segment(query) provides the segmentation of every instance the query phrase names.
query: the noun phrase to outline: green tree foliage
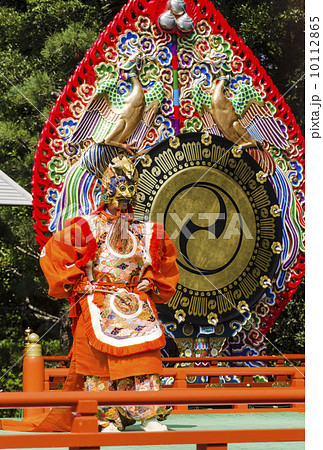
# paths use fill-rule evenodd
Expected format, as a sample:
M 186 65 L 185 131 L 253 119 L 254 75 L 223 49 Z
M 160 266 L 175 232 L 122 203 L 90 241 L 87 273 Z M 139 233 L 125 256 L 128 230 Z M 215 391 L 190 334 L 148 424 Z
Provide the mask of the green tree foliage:
M 220 11 L 244 42 L 258 59 L 285 99 L 295 117 L 298 124 L 304 132 L 305 114 L 304 110 L 305 94 L 305 29 L 304 20 L 305 0 L 289 0 L 283 1 L 271 0 L 264 2 L 260 0 L 246 0 L 242 2 L 234 0 L 213 0 L 215 7 Z
M 31 193 L 32 166 L 35 150 L 41 131 L 53 105 L 80 61 L 104 28 L 126 2 L 122 0 L 7 0 L 0 3 L 0 169 Z M 21 390 L 21 361 L 16 363 L 22 353 L 24 329 L 29 326 L 41 336 L 45 334 L 43 345 L 45 352 L 58 353 L 66 352 L 68 345 L 66 308 L 61 301 L 54 302 L 47 296 L 47 285 L 38 263 L 39 249 L 35 239 L 31 207 L 0 207 L 0 269 L 1 273 L 0 296 L 0 338 L 1 390 Z M 220 10 L 237 33 L 253 51 L 274 81 L 290 106 L 300 126 L 304 124 L 304 85 L 302 77 L 304 70 L 304 0 L 269 1 L 249 0 L 242 2 L 234 0 L 214 0 L 215 7 Z M 299 320 L 302 321 L 302 298 L 296 298 L 297 308 L 290 308 L 290 313 L 283 323 L 286 333 L 298 309 Z M 66 319 L 56 324 L 57 318 L 63 314 Z M 302 348 L 286 346 L 289 350 Z M 64 348 L 59 347 L 59 336 Z
M 279 318 L 268 332 L 267 337 L 268 339 L 267 350 L 269 354 L 277 354 L 279 350 L 289 354 L 301 354 L 305 353 L 305 332 L 304 325 L 305 321 L 304 300 L 305 280 L 303 279 L 300 286 L 281 314 Z

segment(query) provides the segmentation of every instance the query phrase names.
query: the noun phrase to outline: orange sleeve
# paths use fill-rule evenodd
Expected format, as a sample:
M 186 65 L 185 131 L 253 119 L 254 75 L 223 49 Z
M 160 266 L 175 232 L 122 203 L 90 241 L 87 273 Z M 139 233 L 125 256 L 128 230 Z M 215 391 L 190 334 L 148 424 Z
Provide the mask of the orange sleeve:
M 151 281 L 154 286 L 156 286 L 158 293 L 154 293 L 152 289 L 148 293 L 150 298 L 156 303 L 166 303 L 175 293 L 179 277 L 179 273 L 176 261 L 177 256 L 176 247 L 165 231 L 165 235 L 161 245 L 161 253 L 160 270 L 156 272 L 152 267 L 148 267 L 143 277 Z
M 88 223 L 82 218 L 77 218 L 72 220 L 69 225 L 61 231 L 54 234 L 46 244 L 41 253 L 40 262 L 41 267 L 49 285 L 49 295 L 56 298 L 67 298 L 73 294 L 73 285 L 85 276 L 84 267 L 87 262 L 94 259 L 96 248 L 96 242 L 92 234 Z

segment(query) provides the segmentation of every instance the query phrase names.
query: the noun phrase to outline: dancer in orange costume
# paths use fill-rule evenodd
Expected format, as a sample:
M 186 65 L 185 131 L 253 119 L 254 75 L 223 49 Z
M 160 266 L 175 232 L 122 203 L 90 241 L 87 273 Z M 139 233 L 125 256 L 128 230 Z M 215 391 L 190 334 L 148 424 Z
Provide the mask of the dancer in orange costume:
M 70 353 L 71 363 L 64 390 L 159 390 L 162 367 L 160 349 L 166 343 L 154 303 L 168 301 L 174 293 L 178 278 L 175 246 L 160 225 L 134 220 L 131 212 L 137 189 L 138 174 L 131 162 L 121 154 L 110 164 L 102 179 L 103 193 L 101 206 L 93 215 L 71 219 L 63 230 L 53 235 L 42 250 L 40 263 L 49 284 L 49 295 L 58 298 L 69 298 L 71 305 L 70 314 L 73 318 L 73 346 Z M 168 406 L 128 406 L 121 408 L 108 407 L 98 409 L 99 424 L 102 431 L 119 431 L 139 420 L 144 431 L 164 431 L 168 428 L 160 423 L 172 410 Z M 9 421 L 2 421 L 2 429 L 21 429 L 27 431 L 64 431 L 70 429 L 71 414 L 54 409 L 43 417 L 28 418 L 11 426 Z

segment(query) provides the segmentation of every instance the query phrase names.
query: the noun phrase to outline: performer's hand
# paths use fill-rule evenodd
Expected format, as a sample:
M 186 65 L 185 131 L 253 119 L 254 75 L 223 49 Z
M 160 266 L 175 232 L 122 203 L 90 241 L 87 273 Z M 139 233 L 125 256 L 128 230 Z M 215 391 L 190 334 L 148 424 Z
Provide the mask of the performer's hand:
M 150 281 L 147 279 L 142 279 L 136 288 L 140 291 L 146 292 L 151 289 Z

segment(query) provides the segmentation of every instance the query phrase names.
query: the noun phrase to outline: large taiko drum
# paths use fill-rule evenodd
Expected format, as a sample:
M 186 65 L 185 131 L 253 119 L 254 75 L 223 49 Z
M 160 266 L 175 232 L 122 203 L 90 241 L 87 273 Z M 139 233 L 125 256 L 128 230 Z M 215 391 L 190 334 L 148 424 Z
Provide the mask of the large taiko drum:
M 142 218 L 164 223 L 165 229 L 176 245 L 178 254 L 177 261 L 180 271 L 180 278 L 176 293 L 167 305 L 159 305 L 159 310 L 176 321 L 206 325 L 217 325 L 239 317 L 253 306 L 270 284 L 279 262 L 282 234 L 282 221 L 273 187 L 257 162 L 246 152 L 236 150 L 230 141 L 217 136 L 208 136 L 198 133 L 187 133 L 165 141 L 152 148 L 144 162 L 137 165 L 140 174 L 138 203 L 135 209 L 136 214 Z

